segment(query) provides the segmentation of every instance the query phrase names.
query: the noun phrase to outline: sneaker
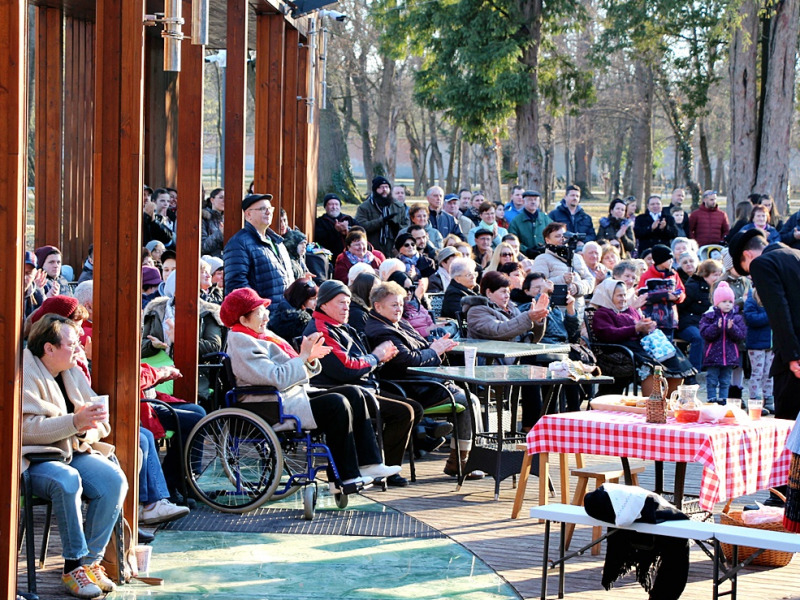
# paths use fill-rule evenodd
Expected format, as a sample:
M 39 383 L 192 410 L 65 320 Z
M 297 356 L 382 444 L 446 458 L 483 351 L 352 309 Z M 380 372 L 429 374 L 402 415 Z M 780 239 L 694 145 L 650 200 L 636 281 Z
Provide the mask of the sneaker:
M 362 475 L 370 477 L 373 479 L 384 478 L 399 473 L 402 469 L 400 465 L 395 465 L 389 466 L 382 463 L 370 465 L 359 466 L 359 471 Z
M 88 573 L 90 578 L 102 591 L 106 593 L 115 591 L 116 587 L 115 583 L 107 576 L 105 569 L 100 562 L 98 562 L 86 567 Z
M 100 596 L 104 593 L 98 585 L 94 583 L 86 566 L 81 566 L 69 572 L 62 574 L 62 581 L 67 591 L 75 597 L 88 599 Z
M 146 525 L 161 524 L 181 518 L 189 514 L 190 510 L 188 507 L 178 506 L 171 503 L 166 499 L 162 499 L 152 504 L 148 507 L 140 507 L 139 523 Z

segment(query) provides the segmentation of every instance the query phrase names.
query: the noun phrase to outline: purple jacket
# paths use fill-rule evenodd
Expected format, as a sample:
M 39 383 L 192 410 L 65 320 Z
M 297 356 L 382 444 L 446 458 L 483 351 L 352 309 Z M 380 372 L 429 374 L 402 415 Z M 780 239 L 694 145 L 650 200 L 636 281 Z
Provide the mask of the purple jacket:
M 701 335 L 706 344 L 703 359 L 703 366 L 740 366 L 740 357 L 737 343 L 744 339 L 746 335 L 746 325 L 743 317 L 736 306 L 730 313 L 724 314 L 717 307 L 713 308 L 704 314 L 699 325 Z M 722 328 L 718 325 L 722 318 Z M 734 323 L 729 328 L 729 322 Z

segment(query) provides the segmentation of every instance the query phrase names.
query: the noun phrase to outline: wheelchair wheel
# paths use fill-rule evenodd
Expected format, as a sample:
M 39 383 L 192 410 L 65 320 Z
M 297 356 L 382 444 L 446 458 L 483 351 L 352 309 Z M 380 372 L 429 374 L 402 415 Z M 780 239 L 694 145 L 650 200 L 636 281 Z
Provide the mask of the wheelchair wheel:
M 348 495 L 342 492 L 334 494 L 335 503 L 337 507 L 341 509 L 345 509 L 348 505 Z
M 314 518 L 317 499 L 317 488 L 316 484 L 308 484 L 303 491 L 303 499 L 304 519 L 310 521 Z
M 292 476 L 295 475 L 307 474 L 306 446 L 303 441 L 288 440 L 283 442 L 282 446 L 283 458 L 283 469 L 279 484 L 271 497 L 272 500 L 279 500 L 290 496 L 296 493 L 303 487 L 303 483 L 289 485 Z M 300 481 L 304 481 L 308 478 L 304 477 Z
M 278 438 L 270 426 L 258 416 L 245 410 L 232 408 L 216 411 L 203 418 L 192 431 L 186 444 L 185 464 L 190 486 L 200 500 L 222 512 L 243 513 L 258 507 L 271 497 L 279 482 L 283 466 L 283 456 Z

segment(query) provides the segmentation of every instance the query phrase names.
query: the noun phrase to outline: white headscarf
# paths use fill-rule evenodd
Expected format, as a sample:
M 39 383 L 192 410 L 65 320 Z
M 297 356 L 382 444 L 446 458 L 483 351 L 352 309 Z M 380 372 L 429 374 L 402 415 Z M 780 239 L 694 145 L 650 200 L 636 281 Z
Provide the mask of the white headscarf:
M 623 281 L 612 279 L 605 279 L 601 284 L 596 287 L 591 298 L 591 304 L 599 307 L 603 307 L 612 310 L 617 313 L 627 310 L 627 302 L 622 311 L 616 307 L 613 301 L 613 296 L 618 285 L 621 285 L 625 291 L 626 287 Z

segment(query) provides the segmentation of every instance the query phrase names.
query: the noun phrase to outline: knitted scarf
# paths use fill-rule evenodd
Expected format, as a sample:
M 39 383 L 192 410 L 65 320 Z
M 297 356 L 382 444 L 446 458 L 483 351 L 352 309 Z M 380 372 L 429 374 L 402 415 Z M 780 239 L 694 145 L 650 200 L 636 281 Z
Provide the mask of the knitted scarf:
M 360 262 L 370 264 L 374 261 L 374 256 L 371 252 L 367 251 L 362 259 L 358 257 L 347 250 L 343 252 L 353 266 L 354 265 Z
M 411 267 L 416 267 L 418 261 L 420 257 L 419 253 L 412 257 L 409 257 L 402 254 L 398 254 L 397 258 L 399 258 L 406 266 L 406 273 L 410 273 Z

